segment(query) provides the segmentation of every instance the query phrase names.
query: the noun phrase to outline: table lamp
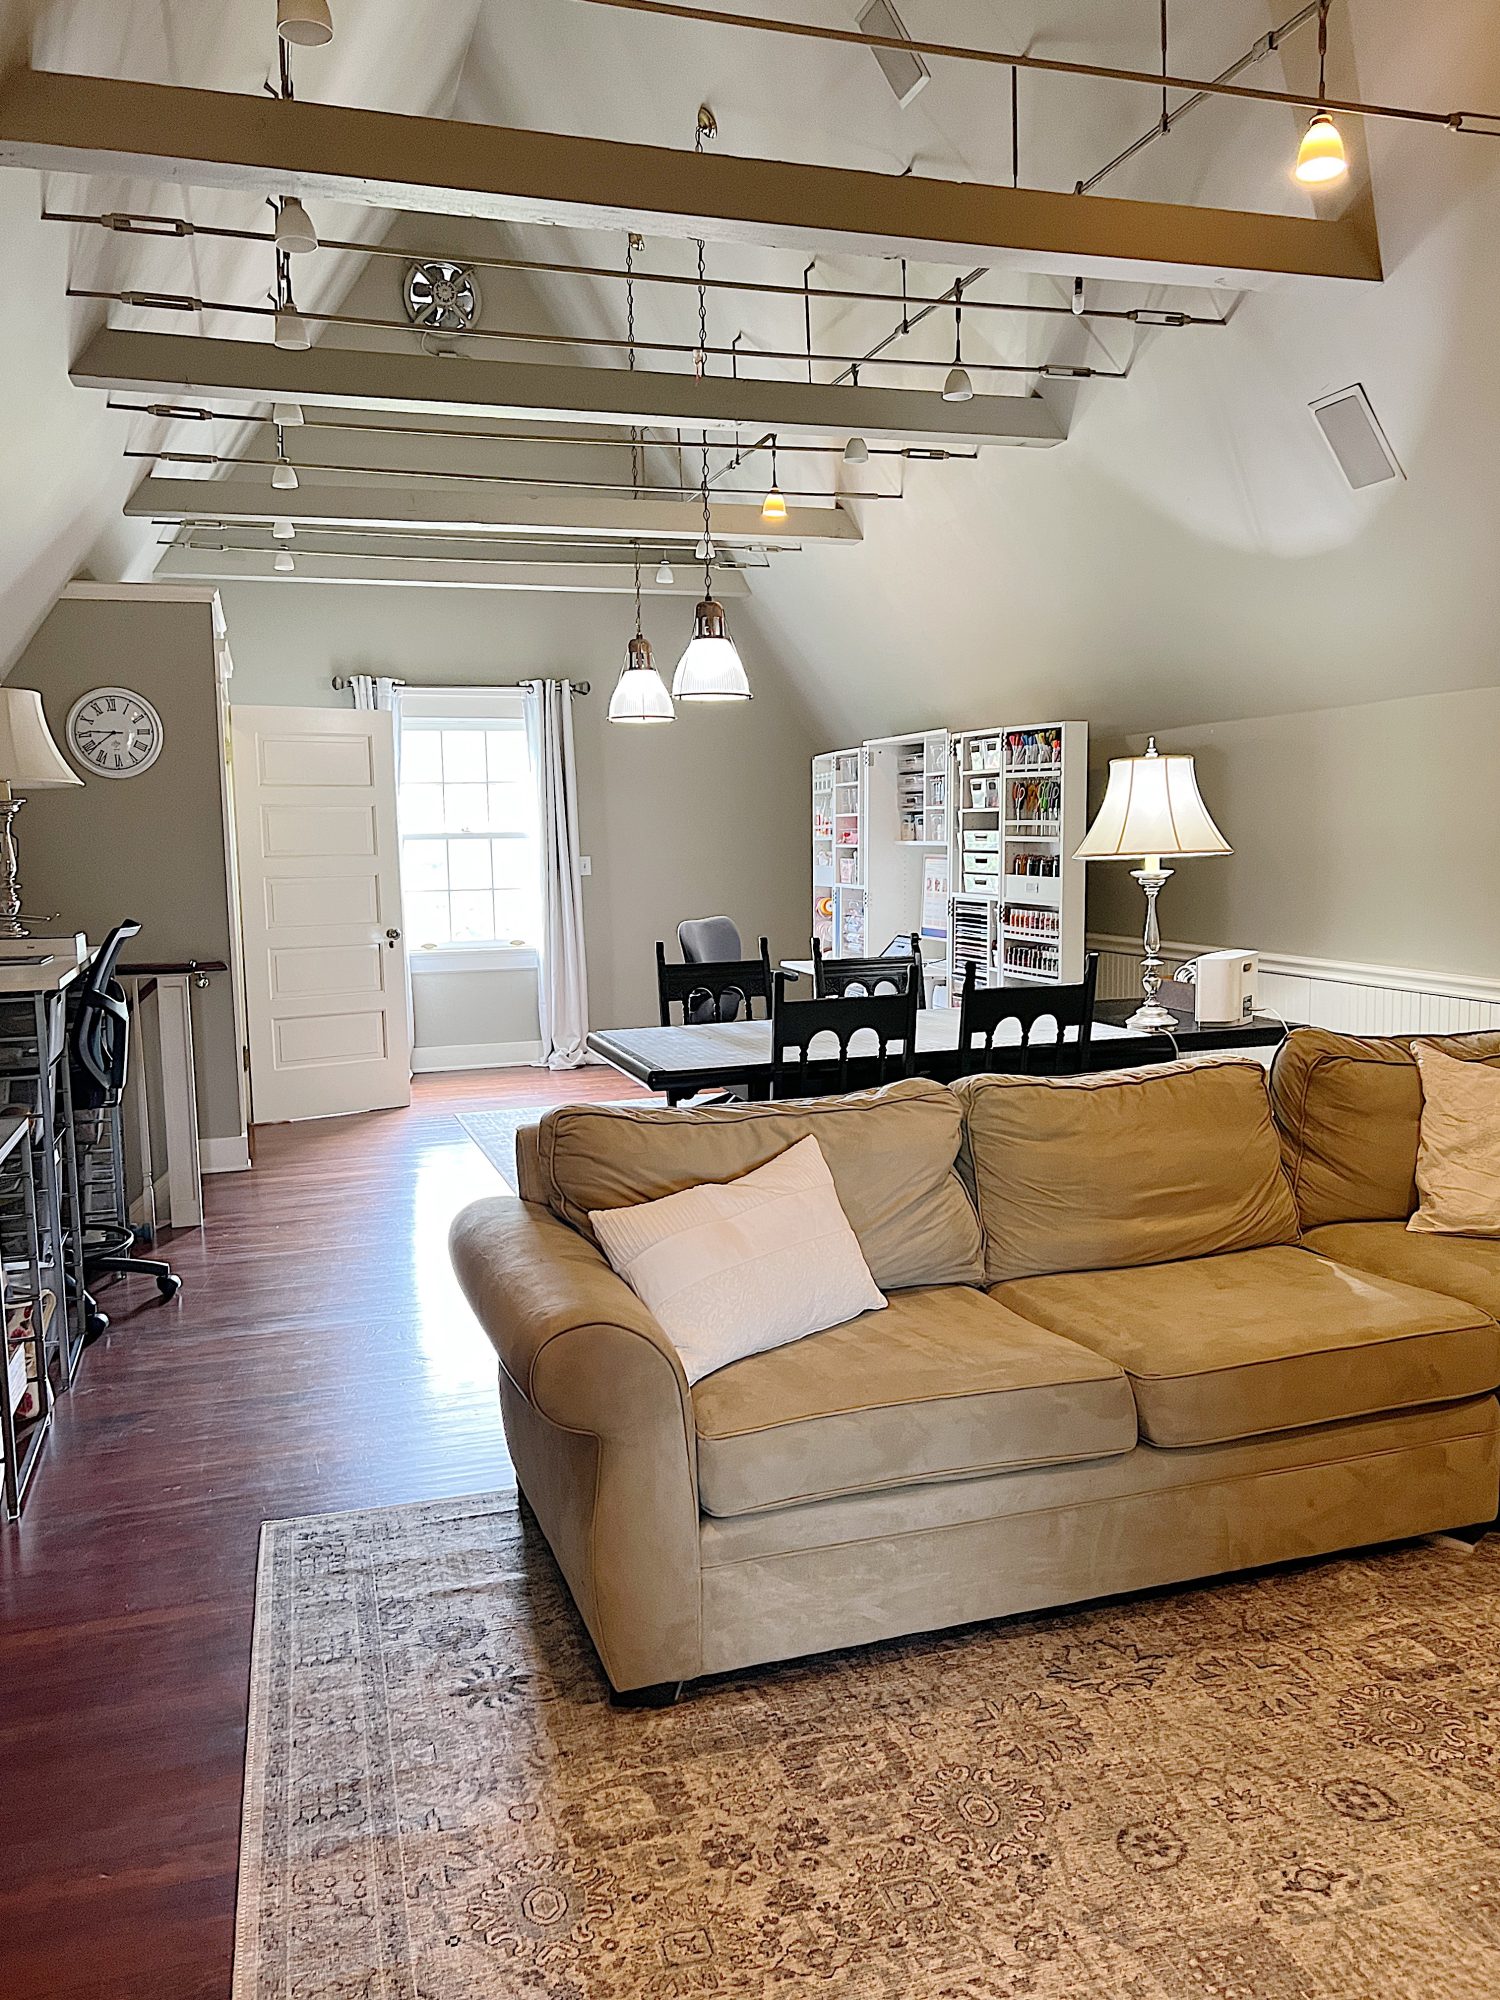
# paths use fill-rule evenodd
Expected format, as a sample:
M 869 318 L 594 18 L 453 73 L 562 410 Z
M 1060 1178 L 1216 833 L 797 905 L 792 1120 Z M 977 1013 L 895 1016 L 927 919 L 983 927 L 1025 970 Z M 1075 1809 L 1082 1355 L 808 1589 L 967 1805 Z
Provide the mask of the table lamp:
M 1141 866 L 1131 871 L 1147 897 L 1142 974 L 1144 1001 L 1127 1022 L 1128 1028 L 1144 1031 L 1174 1028 L 1176 1019 L 1156 998 L 1163 980 L 1156 899 L 1174 871 L 1161 865 L 1164 860 L 1233 852 L 1210 816 L 1199 793 L 1192 755 L 1160 755 L 1153 735 L 1143 756 L 1111 759 L 1105 797 L 1074 858 L 1087 860 L 1141 857 Z
M 23 923 L 14 822 L 25 798 L 12 795 L 14 786 L 36 789 L 81 785 L 82 781 L 62 757 L 49 730 L 38 691 L 0 685 L 0 938 L 19 938 L 31 935 Z

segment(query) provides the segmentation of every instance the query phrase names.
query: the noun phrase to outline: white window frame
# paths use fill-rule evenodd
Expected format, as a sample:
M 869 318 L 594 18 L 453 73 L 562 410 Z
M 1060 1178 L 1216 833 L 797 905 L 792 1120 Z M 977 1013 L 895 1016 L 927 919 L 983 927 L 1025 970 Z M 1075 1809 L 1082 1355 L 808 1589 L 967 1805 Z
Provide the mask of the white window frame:
M 400 690 L 397 731 L 409 721 L 436 726 L 504 721 L 524 728 L 524 691 L 517 689 L 424 690 L 408 687 Z M 519 945 L 501 941 L 460 941 L 423 946 L 416 938 L 402 911 L 408 938 L 408 961 L 413 977 L 506 969 L 536 970 L 540 955 L 535 944 Z M 402 847 L 407 839 L 424 838 L 401 831 Z M 403 905 L 407 891 L 403 880 Z

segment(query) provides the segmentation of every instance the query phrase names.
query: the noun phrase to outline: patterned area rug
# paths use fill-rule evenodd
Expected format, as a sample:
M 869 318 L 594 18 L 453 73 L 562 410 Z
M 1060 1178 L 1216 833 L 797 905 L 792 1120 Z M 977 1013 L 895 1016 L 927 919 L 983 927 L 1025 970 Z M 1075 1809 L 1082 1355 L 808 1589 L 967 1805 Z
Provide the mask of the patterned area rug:
M 521 1126 L 536 1123 L 549 1105 L 514 1106 L 456 1113 L 459 1124 L 495 1167 L 512 1191 L 516 1191 L 516 1132 Z M 655 1104 L 660 1100 L 645 1096 L 637 1098 L 610 1102 Z
M 668 1711 L 615 1710 L 543 1542 L 504 1495 L 268 1525 L 262 1543 L 234 2000 L 699 2000 L 826 1994 L 842 2000 L 1418 2000 L 1493 2000 L 1500 1978 L 1500 1536 L 1469 1557 L 1435 1543 L 875 1648 L 706 1683 Z

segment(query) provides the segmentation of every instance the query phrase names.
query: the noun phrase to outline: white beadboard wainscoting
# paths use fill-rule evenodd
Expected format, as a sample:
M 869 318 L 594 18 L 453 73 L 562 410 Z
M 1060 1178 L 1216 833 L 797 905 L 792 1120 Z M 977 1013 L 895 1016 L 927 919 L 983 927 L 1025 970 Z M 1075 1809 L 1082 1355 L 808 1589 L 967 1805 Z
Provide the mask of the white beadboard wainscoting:
M 1260 955 L 1259 1002 L 1263 1011 L 1281 1014 L 1289 1021 L 1354 1034 L 1439 1034 L 1500 1027 L 1500 981 L 1388 966 L 1264 953 Z M 1102 933 L 1089 936 L 1089 947 L 1100 952 L 1098 995 L 1105 998 L 1128 998 L 1140 995 L 1141 941 Z M 1161 955 L 1168 972 L 1212 947 L 1165 942 Z

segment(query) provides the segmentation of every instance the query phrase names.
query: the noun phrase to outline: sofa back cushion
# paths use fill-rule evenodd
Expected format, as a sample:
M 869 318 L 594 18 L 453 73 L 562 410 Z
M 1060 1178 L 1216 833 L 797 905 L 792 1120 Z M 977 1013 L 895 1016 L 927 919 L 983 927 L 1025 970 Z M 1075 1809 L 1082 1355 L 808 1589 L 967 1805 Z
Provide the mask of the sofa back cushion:
M 681 1109 L 652 1106 L 564 1105 L 544 1115 L 537 1133 L 536 1178 L 551 1210 L 594 1241 L 588 1212 L 648 1202 L 699 1184 L 729 1182 L 777 1157 L 804 1137 L 816 1137 L 873 1279 L 882 1291 L 921 1285 L 979 1284 L 984 1268 L 978 1219 L 956 1166 L 963 1135 L 963 1110 L 953 1093 L 938 1083 L 913 1078 L 875 1090 L 822 1099 Z
M 1277 1053 L 1271 1072 L 1271 1095 L 1286 1167 L 1304 1230 L 1337 1222 L 1405 1220 L 1416 1206 L 1415 1171 L 1422 1100 L 1420 1079 L 1409 1037 L 1356 1037 L 1313 1028 L 1298 1028 L 1290 1034 Z M 1500 1063 L 1500 1031 L 1423 1039 L 1439 1051 L 1463 1059 Z
M 1232 1058 L 1043 1080 L 987 1073 L 961 1080 L 954 1090 L 966 1109 L 965 1167 L 975 1191 L 984 1231 L 987 1283 L 1045 1274 L 1144 1265 L 1295 1241 L 1298 1219 L 1280 1161 L 1263 1068 L 1255 1061 Z

